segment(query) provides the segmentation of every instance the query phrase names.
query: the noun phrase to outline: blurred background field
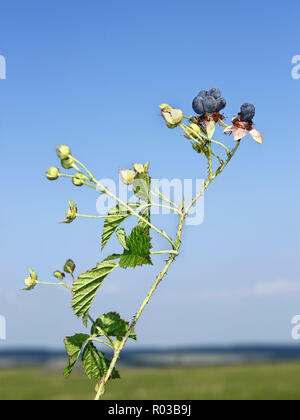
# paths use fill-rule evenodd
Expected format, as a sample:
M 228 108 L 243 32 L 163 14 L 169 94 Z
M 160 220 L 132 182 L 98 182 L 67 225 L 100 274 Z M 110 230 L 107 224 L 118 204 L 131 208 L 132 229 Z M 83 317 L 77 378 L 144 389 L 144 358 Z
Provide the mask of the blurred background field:
M 147 369 L 121 369 L 122 380 L 110 381 L 105 399 L 135 400 L 144 399 L 160 400 L 164 399 L 173 400 L 179 399 L 188 400 L 243 400 L 247 399 L 258 400 L 300 400 L 300 362 L 295 362 L 284 363 L 218 367 L 203 367 Z M 13 399 L 32 400 L 52 400 L 93 399 L 93 384 L 80 372 L 75 372 L 69 380 L 65 380 L 60 372 L 52 372 L 47 368 L 27 368 L 2 369 L 0 373 L 0 399 L 5 400 Z
M 300 400 L 300 346 L 241 346 L 239 347 L 213 347 L 128 350 L 124 352 L 118 366 L 122 379 L 110 381 L 105 398 L 113 400 L 137 400 L 142 399 L 165 400 L 245 400 Z M 93 399 L 94 383 L 85 377 L 79 364 L 67 381 L 62 374 L 67 357 L 64 351 L 36 350 L 16 350 L 0 351 L 0 400 L 20 399 L 25 400 L 54 400 Z

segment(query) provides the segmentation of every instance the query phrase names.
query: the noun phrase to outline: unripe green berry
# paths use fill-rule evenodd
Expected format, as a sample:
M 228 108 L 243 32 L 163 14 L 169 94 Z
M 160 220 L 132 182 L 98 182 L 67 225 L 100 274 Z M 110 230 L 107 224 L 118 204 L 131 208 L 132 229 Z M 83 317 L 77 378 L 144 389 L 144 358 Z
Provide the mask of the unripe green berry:
M 57 154 L 60 159 L 67 159 L 71 155 L 71 151 L 69 147 L 65 145 L 60 145 L 56 150 Z
M 55 167 L 50 167 L 46 173 L 46 175 L 47 179 L 52 181 L 58 179 L 58 178 L 60 174 L 59 169 Z

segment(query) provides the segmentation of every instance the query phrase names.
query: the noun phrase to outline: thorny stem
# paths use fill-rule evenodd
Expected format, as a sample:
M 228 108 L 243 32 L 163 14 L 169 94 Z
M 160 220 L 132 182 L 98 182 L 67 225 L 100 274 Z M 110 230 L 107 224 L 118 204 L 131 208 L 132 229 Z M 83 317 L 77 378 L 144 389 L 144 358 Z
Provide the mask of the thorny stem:
M 156 280 L 136 313 L 126 334 L 120 343 L 114 347 L 114 355 L 111 361 L 109 368 L 106 373 L 102 378 L 99 384 L 95 399 L 98 400 L 104 395 L 106 384 L 111 376 L 120 354 L 136 324 L 143 312 L 146 306 L 160 283 L 167 273 L 170 267 L 177 255 L 172 253 L 168 259 L 164 267 L 156 279 Z M 238 141 L 234 149 L 230 154 L 226 162 L 217 170 L 215 174 L 210 175 L 200 192 L 196 196 L 182 213 L 180 214 L 179 219 L 176 236 L 176 241 L 174 249 L 178 253 L 180 247 L 184 221 L 190 210 L 208 187 L 213 181 L 226 167 L 234 155 L 240 145 L 240 141 Z

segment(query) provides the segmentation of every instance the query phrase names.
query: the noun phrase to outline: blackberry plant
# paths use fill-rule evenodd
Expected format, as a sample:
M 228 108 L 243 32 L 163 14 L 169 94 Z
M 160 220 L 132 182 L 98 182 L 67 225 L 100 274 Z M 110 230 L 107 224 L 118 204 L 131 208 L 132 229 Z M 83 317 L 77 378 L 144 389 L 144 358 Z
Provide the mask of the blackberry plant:
M 137 163 L 130 169 L 120 170 L 121 181 L 127 185 L 131 185 L 138 201 L 126 203 L 98 181 L 93 173 L 73 155 L 69 147 L 63 144 L 56 149 L 62 168 L 70 172 L 65 173 L 56 167 L 51 167 L 45 175 L 51 182 L 61 178 L 69 179 L 76 187 L 88 187 L 115 200 L 117 204 L 105 215 L 84 215 L 78 212 L 77 206 L 70 200 L 64 223 L 70 224 L 77 218 L 87 218 L 104 219 L 102 233 L 101 256 L 105 251 L 105 247 L 114 234 L 118 238 L 119 248 L 115 253 L 101 258 L 95 267 L 82 274 L 75 275 L 76 265 L 72 260 L 68 259 L 62 271 L 57 270 L 53 273 L 55 280 L 51 282 L 40 281 L 36 272 L 31 268 L 29 277 L 25 281 L 25 290 L 29 291 L 40 285 L 54 285 L 66 287 L 71 293 L 73 311 L 87 329 L 86 334 L 78 333 L 64 339 L 68 360 L 64 373 L 65 377 L 69 376 L 80 357 L 86 375 L 96 382 L 96 400 L 100 399 L 105 393 L 107 382 L 120 377 L 116 365 L 120 354 L 129 339 L 136 340 L 135 327 L 153 294 L 180 252 L 182 234 L 185 220 L 198 200 L 213 181 L 222 173 L 238 150 L 242 139 L 248 132 L 260 145 L 263 141 L 262 134 L 254 128 L 255 107 L 249 103 L 242 105 L 240 112 L 232 120 L 232 124 L 228 125 L 224 122 L 225 116 L 219 112 L 226 107 L 226 100 L 222 97 L 219 89 L 213 88 L 207 91 L 202 90 L 193 101 L 192 106 L 197 115 L 186 117 L 182 111 L 167 104 L 160 104 L 161 114 L 168 128 L 183 130 L 184 137 L 192 144 L 193 149 L 208 161 L 207 177 L 203 186 L 190 202 L 175 202 L 163 195 L 153 181 L 149 172 L 149 161 L 145 164 Z M 95 296 L 101 289 L 101 285 L 112 272 L 152 264 L 152 255 L 167 256 L 167 260 L 130 323 L 124 319 L 114 310 L 92 319 L 91 310 Z M 151 209 L 155 206 L 169 209 L 179 217 L 176 233 L 172 236 L 153 224 L 151 218 Z M 234 147 L 227 146 L 221 141 L 214 139 L 216 125 L 221 126 L 225 134 L 232 134 L 235 141 Z M 153 250 L 151 242 L 152 235 L 160 235 L 167 242 L 166 250 Z M 122 224 L 129 218 L 135 218 L 137 223 L 128 235 Z M 104 353 L 104 348 L 108 348 L 113 355 L 110 361 Z M 153 197 L 160 198 L 158 203 L 153 201 Z

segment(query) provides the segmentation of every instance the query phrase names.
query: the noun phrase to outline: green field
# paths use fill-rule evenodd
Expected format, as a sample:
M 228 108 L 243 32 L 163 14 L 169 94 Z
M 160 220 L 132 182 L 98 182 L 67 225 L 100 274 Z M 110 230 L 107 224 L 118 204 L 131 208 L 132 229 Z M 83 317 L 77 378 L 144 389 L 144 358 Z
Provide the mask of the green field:
M 169 369 L 153 369 L 121 370 L 122 380 L 115 380 L 110 382 L 106 396 L 107 399 L 121 399 L 125 400 L 136 399 L 168 399 L 172 400 L 181 399 L 185 400 L 202 399 L 216 400 L 221 399 L 254 399 L 283 400 L 300 399 L 300 363 L 287 363 L 283 364 L 254 365 L 234 367 L 220 367 Z M 65 380 L 60 374 L 50 372 L 44 369 L 33 368 L 29 369 L 7 370 L 3 368 L 0 372 L 0 400 L 13 399 L 52 399 L 93 399 L 93 384 L 78 372 L 73 374 L 69 380 Z

